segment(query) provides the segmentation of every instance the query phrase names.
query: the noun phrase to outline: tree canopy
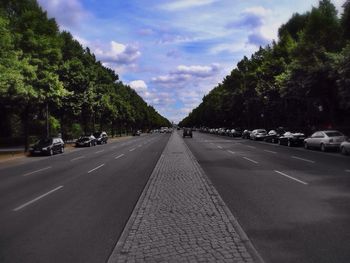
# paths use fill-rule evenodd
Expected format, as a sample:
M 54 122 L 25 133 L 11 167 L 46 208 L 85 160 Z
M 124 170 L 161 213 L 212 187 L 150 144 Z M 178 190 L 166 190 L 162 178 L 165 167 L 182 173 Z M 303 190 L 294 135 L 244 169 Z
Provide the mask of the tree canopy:
M 79 133 L 89 133 L 98 130 L 107 130 L 114 134 L 127 129 L 149 129 L 170 125 L 169 121 L 163 117 L 152 107 L 147 104 L 133 89 L 119 81 L 118 75 L 112 70 L 104 66 L 96 58 L 89 48 L 85 48 L 66 31 L 61 32 L 55 20 L 48 18 L 46 12 L 41 9 L 36 0 L 2 0 L 0 4 L 0 116 L 1 120 L 0 129 L 0 137 L 39 135 L 45 135 L 46 131 L 45 119 L 50 119 L 50 133 L 54 135 L 60 132 L 64 138 L 74 137 Z M 45 117 L 49 109 L 50 118 Z
M 338 18 L 335 6 L 328 0 L 321 0 L 318 6 L 303 14 L 295 14 L 284 24 L 279 28 L 279 40 L 261 48 L 249 58 L 244 57 L 224 80 L 203 98 L 203 102 L 179 123 L 183 126 L 214 127 L 275 128 L 281 126 L 305 131 L 307 132 L 317 128 L 341 127 L 349 132 L 350 114 L 350 77 L 349 58 L 350 50 L 349 34 L 350 0 L 345 1 L 343 14 Z

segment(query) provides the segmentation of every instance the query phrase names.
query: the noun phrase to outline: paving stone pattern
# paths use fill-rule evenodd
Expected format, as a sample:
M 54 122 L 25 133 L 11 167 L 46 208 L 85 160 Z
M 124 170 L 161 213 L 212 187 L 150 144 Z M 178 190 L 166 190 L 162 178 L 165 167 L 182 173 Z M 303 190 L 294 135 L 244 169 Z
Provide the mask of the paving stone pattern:
M 237 262 L 254 262 L 253 258 L 232 221 L 232 216 L 215 189 L 200 169 L 198 164 L 180 136 L 174 132 L 154 170 L 146 187 L 117 245 L 108 262 Z

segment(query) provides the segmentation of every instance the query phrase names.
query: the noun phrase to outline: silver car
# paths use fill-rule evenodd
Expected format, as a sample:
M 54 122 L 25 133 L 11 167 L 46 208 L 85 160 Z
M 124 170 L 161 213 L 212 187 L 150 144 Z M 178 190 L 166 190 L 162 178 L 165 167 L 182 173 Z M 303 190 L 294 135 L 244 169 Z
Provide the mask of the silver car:
M 350 139 L 347 139 L 347 140 L 341 143 L 340 146 L 340 152 L 345 155 L 346 155 L 350 154 Z
M 304 141 L 304 145 L 305 149 L 313 148 L 317 148 L 322 150 L 320 151 L 326 151 L 330 149 L 339 149 L 341 143 L 346 140 L 346 137 L 341 132 L 334 130 L 326 130 L 324 131 L 318 131 L 313 134 L 308 138 L 307 137 Z
M 254 129 L 250 135 L 250 139 L 255 140 L 263 140 L 267 135 L 267 131 L 264 129 L 255 129 L 255 131 Z

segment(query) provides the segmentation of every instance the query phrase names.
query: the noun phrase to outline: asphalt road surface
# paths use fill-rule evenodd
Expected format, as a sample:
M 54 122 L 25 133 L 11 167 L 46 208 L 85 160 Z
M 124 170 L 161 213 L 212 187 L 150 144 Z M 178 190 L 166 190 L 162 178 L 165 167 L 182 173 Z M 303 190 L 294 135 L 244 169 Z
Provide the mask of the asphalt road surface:
M 228 206 L 251 240 L 255 247 L 266 262 L 283 262 L 350 263 L 350 157 L 341 155 L 337 153 L 324 153 L 317 151 L 312 151 L 301 148 L 281 146 L 267 143 L 218 136 L 195 132 L 193 138 L 184 139 L 190 149 Z
M 112 251 L 132 211 L 169 138 L 168 134 L 151 134 L 89 148 L 81 148 L 68 152 L 50 157 L 31 157 L 18 164 L 0 168 L 0 262 L 105 262 Z

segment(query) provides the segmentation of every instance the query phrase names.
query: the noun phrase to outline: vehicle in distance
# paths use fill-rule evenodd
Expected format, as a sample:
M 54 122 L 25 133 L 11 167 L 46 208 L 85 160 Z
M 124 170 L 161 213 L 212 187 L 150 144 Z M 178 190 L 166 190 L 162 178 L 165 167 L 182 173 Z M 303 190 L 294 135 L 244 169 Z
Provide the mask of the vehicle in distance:
M 297 132 L 295 133 L 289 132 L 285 132 L 283 135 L 278 138 L 278 144 L 282 145 L 286 145 L 289 147 L 303 145 L 305 137 L 305 135 L 306 134 Z
M 96 143 L 96 138 L 92 135 L 88 135 L 84 136 L 81 136 L 76 142 L 76 144 L 75 142 L 76 147 L 87 147 L 96 146 L 97 142 Z
M 347 140 L 343 141 L 340 145 L 340 152 L 345 155 L 349 155 L 350 153 L 350 139 L 348 138 Z
M 60 138 L 55 138 L 51 137 L 49 138 L 43 138 L 41 139 L 32 146 L 29 150 L 31 155 L 39 154 L 52 155 L 56 153 L 63 153 L 64 151 L 64 143 L 62 139 Z
M 313 148 L 317 148 L 321 150 L 322 151 L 326 151 L 332 149 L 339 149 L 340 146 L 342 142 L 346 140 L 346 137 L 340 132 L 336 130 L 327 130 L 323 131 L 318 131 L 314 133 L 309 137 L 304 140 L 304 145 L 305 149 Z
M 252 131 L 250 135 L 250 139 L 255 140 L 263 140 L 267 135 L 267 131 L 264 129 L 256 129 Z
M 191 137 L 191 139 L 193 135 L 192 134 L 192 129 L 188 128 L 184 128 L 183 131 L 183 138 L 187 137 Z
M 108 140 L 108 136 L 106 132 L 97 132 L 92 135 L 96 138 L 96 143 L 99 144 L 106 144 Z
M 133 132 L 133 136 L 140 136 L 141 135 L 141 131 L 139 130 L 137 130 Z
M 231 129 L 230 132 L 229 136 L 234 137 L 241 137 L 242 135 L 242 131 L 238 128 L 234 129 Z

